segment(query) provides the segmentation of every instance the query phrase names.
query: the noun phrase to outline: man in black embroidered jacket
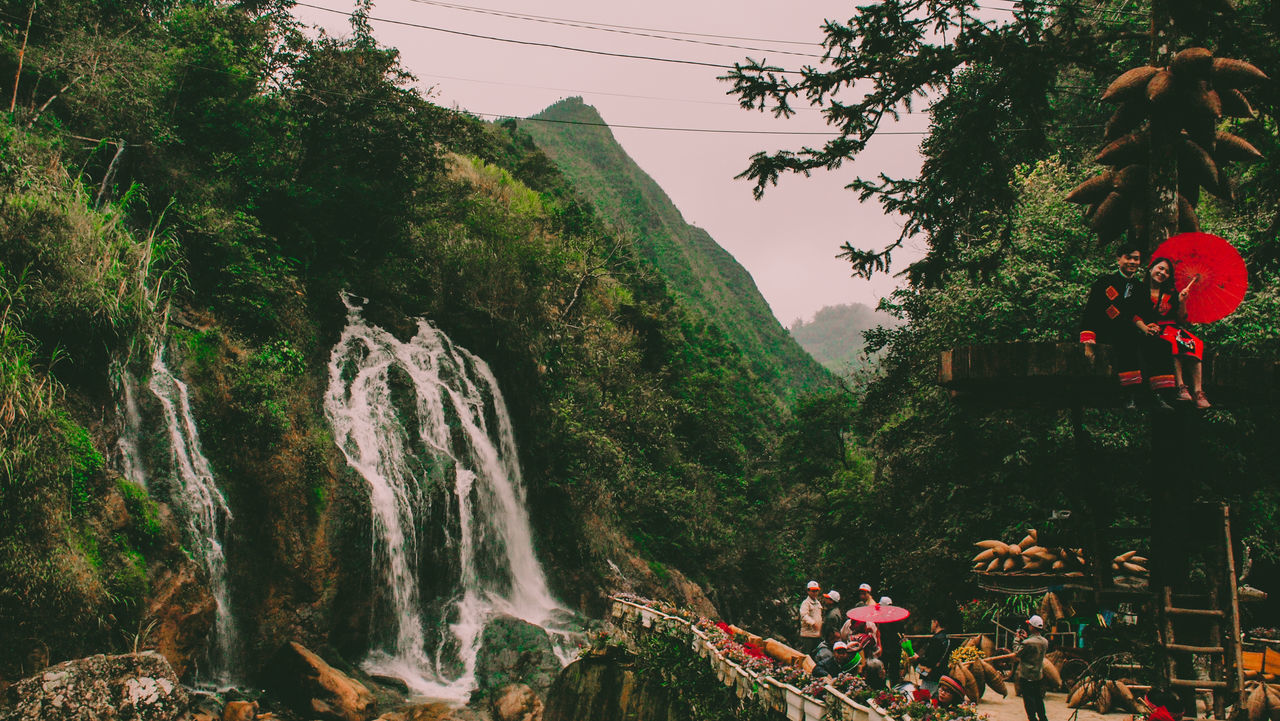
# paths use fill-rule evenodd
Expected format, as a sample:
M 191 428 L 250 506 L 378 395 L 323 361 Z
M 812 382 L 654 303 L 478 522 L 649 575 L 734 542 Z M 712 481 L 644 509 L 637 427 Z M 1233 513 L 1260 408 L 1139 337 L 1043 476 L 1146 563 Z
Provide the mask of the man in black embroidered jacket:
M 1100 277 L 1091 287 L 1080 327 L 1079 340 L 1084 343 L 1104 343 L 1112 347 L 1114 361 L 1126 399 L 1125 406 L 1131 408 L 1136 405 L 1137 392 L 1142 386 L 1144 371 L 1153 394 L 1152 404 L 1163 410 L 1171 409 L 1159 394 L 1175 388 L 1171 357 L 1163 348 L 1155 348 L 1148 338 L 1137 332 L 1131 313 L 1125 310 L 1131 306 L 1133 296 L 1146 291 L 1146 286 L 1137 275 L 1142 262 L 1142 254 L 1136 244 L 1121 244 L 1116 257 L 1117 271 Z

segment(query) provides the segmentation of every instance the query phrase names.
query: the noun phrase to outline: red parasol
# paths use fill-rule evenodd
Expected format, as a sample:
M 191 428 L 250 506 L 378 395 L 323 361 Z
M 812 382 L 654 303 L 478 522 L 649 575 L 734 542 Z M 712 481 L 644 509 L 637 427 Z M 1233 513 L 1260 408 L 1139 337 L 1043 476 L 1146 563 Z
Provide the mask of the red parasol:
M 1208 233 L 1188 232 L 1171 237 L 1157 248 L 1151 258 L 1168 258 L 1174 262 L 1175 286 L 1180 290 L 1191 286 L 1185 302 L 1188 321 L 1195 323 L 1211 323 L 1229 315 L 1240 305 L 1247 289 L 1247 273 L 1245 264 L 1239 253 L 1224 239 Z
M 847 611 L 846 616 L 855 621 L 879 623 L 890 623 L 904 620 L 910 616 L 910 612 L 904 608 L 892 605 L 882 605 L 877 603 L 872 605 L 858 606 Z

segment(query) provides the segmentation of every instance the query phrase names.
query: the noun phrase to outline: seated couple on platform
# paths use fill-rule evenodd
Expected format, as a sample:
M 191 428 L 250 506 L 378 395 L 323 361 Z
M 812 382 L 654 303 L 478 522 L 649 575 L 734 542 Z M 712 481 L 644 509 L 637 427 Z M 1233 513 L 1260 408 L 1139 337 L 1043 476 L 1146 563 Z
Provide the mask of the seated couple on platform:
M 1117 270 L 1098 279 L 1091 287 L 1080 328 L 1079 341 L 1086 343 L 1103 343 L 1112 347 L 1114 364 L 1125 396 L 1125 407 L 1132 408 L 1142 403 L 1160 410 L 1171 410 L 1170 400 L 1193 402 L 1198 409 L 1208 409 L 1210 405 L 1202 386 L 1203 342 L 1188 330 L 1184 302 L 1191 286 L 1178 290 L 1174 284 L 1174 263 L 1165 257 L 1151 260 L 1144 279 L 1139 273 L 1143 252 L 1134 244 L 1122 244 L 1116 256 Z

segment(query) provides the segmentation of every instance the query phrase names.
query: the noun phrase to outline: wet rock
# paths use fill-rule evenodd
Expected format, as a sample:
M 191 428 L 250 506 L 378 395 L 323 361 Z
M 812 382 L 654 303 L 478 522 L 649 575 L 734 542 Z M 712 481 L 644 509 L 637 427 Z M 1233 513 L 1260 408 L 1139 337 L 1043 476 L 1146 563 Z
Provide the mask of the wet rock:
M 230 701 L 223 708 L 220 721 L 255 721 L 258 717 L 258 706 L 257 702 L 242 701 Z
M 513 684 L 524 684 L 540 697 L 544 696 L 562 667 L 553 650 L 550 639 L 542 628 L 512 616 L 503 615 L 492 619 L 485 627 L 476 663 L 476 675 L 477 689 L 471 699 L 473 705 L 497 691 Z
M 223 705 L 216 695 L 208 694 L 203 694 L 199 692 L 190 692 L 189 696 L 190 702 L 186 716 L 182 721 L 221 721 Z
M 170 556 L 152 564 L 149 570 L 152 591 L 146 600 L 146 617 L 155 621 L 146 638 L 146 645 L 162 654 L 168 661 L 179 678 L 185 677 L 193 668 L 194 660 L 202 651 L 216 615 L 216 602 L 195 563 L 184 556 L 174 557 Z
M 392 676 L 377 674 L 371 674 L 368 679 L 376 684 L 396 691 L 408 697 L 411 692 L 408 684 L 402 679 Z
M 268 670 L 268 687 L 294 711 L 305 718 L 327 721 L 367 721 L 375 716 L 377 705 L 373 694 L 362 684 L 327 663 L 317 655 L 294 641 L 285 646 L 273 657 Z
M 161 654 L 146 652 L 113 656 L 98 655 L 57 664 L 13 685 L 8 693 L 13 705 L 0 712 L 0 719 L 7 721 L 177 721 L 187 709 L 188 697 L 170 665 Z
M 385 713 L 376 721 L 449 721 L 453 718 L 451 714 L 452 709 L 449 705 L 442 703 L 429 703 L 408 707 Z
M 541 721 L 543 714 L 543 703 L 530 687 L 524 684 L 512 684 L 492 695 L 492 712 L 496 721 Z

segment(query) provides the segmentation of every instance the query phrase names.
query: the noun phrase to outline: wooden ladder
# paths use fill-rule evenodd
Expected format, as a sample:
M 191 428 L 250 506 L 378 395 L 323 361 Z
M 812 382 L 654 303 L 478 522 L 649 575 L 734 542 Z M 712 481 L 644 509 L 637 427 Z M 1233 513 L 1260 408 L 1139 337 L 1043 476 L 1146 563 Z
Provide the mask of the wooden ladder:
M 1238 588 L 1232 543 L 1229 506 L 1217 503 L 1210 511 L 1214 538 L 1209 540 L 1209 552 L 1205 554 L 1205 569 L 1208 579 L 1208 594 L 1191 595 L 1177 594 L 1167 585 L 1159 589 L 1157 598 L 1159 639 L 1164 652 L 1164 674 L 1171 690 L 1182 691 L 1183 699 L 1194 701 L 1195 691 L 1210 690 L 1213 696 L 1213 716 L 1218 719 L 1227 719 L 1227 707 L 1243 708 L 1243 673 Z M 1208 656 L 1210 679 L 1192 678 L 1190 656 Z M 1205 640 L 1194 643 L 1179 643 L 1179 628 L 1184 637 L 1188 635 Z M 1188 607 L 1180 603 L 1185 598 L 1195 599 L 1206 607 Z M 1196 707 L 1192 704 L 1183 710 L 1188 718 L 1196 716 Z

